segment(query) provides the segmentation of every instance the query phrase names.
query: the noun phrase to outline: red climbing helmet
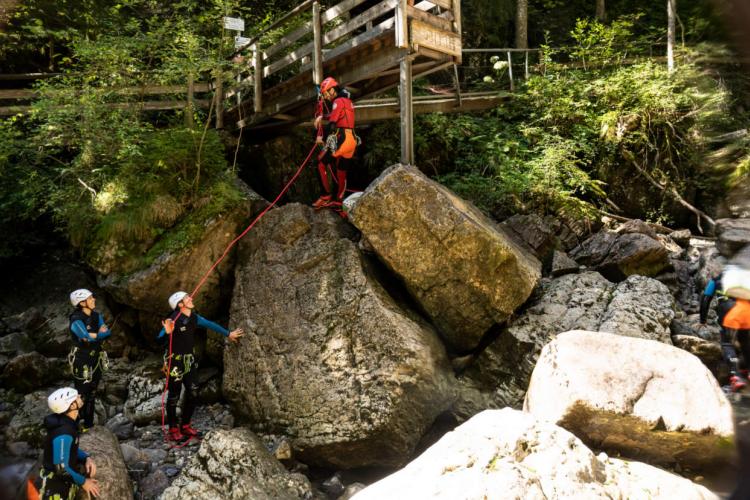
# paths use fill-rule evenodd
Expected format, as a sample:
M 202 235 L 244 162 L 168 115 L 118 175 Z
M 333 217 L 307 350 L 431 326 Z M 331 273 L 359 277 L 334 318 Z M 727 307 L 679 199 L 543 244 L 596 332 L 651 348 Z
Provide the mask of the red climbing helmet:
M 320 86 L 320 90 L 322 94 L 326 92 L 330 89 L 334 87 L 338 86 L 338 84 L 335 79 L 331 77 L 326 77 L 322 82 Z

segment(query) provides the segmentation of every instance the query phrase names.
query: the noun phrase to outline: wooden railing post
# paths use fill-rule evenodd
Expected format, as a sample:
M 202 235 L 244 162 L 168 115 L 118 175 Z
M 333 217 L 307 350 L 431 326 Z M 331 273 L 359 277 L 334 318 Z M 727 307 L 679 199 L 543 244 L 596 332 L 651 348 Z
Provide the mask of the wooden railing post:
M 452 11 L 454 19 L 454 28 L 456 33 L 462 38 L 461 10 L 461 0 L 452 0 Z M 462 55 L 454 59 L 457 64 L 462 64 Z
M 313 40 L 313 71 L 312 76 L 314 85 L 319 85 L 323 78 L 323 66 L 322 43 L 322 29 L 320 17 L 320 4 L 316 1 L 312 7 L 312 18 Z
M 400 64 L 399 87 L 400 107 L 401 129 L 401 164 L 414 165 L 413 124 L 412 77 L 412 61 L 410 55 L 403 55 Z
M 187 79 L 187 103 L 185 111 L 185 123 L 187 127 L 192 128 L 194 125 L 193 117 L 194 103 L 194 75 L 191 73 L 189 73 Z
M 527 50 L 525 51 L 524 70 L 525 70 L 524 75 L 524 79 L 528 81 L 529 75 L 529 51 Z
M 263 60 L 263 55 L 258 42 L 252 45 L 254 61 L 254 112 L 259 114 L 262 110 L 262 100 Z
M 399 0 L 399 1 L 396 7 L 395 18 L 395 43 L 397 48 L 409 48 L 408 29 L 407 0 Z
M 223 111 L 224 113 L 223 104 L 224 99 L 223 90 L 223 82 L 222 73 L 220 69 L 215 80 L 215 100 L 216 118 L 215 125 L 216 129 L 223 129 Z

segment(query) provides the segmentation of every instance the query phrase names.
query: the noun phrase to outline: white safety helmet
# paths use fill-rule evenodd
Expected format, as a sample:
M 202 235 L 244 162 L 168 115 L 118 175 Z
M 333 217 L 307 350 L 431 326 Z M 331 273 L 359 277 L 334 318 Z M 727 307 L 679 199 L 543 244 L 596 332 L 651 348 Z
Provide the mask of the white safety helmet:
M 87 289 L 79 289 L 74 291 L 70 295 L 70 301 L 73 306 L 77 306 L 81 302 L 86 300 L 94 294 Z
M 66 387 L 57 390 L 48 396 L 48 405 L 51 411 L 57 414 L 65 413 L 76 400 L 78 396 L 78 392 L 75 388 Z
M 168 298 L 169 305 L 171 309 L 175 309 L 180 301 L 182 301 L 188 294 L 183 291 L 179 291 L 174 293 Z

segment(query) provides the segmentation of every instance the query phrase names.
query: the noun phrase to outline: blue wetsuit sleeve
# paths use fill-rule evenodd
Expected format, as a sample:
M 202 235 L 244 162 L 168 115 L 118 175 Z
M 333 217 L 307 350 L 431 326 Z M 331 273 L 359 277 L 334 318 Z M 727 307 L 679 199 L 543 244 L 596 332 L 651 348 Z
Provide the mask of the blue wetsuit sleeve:
M 157 336 L 157 339 L 159 339 L 163 338 L 166 334 L 165 328 L 162 328 L 159 332 Z
M 61 472 L 63 471 L 71 476 L 72 480 L 79 486 L 85 482 L 85 477 L 74 470 L 70 465 L 70 451 L 73 441 L 73 437 L 69 435 L 61 435 L 53 439 L 53 462 L 57 470 Z
M 103 332 L 98 333 L 97 338 L 97 340 L 102 340 L 110 336 L 111 332 L 111 330 L 107 327 L 105 331 Z M 99 328 L 106 325 L 105 324 L 103 318 L 100 314 L 99 316 Z
M 711 279 L 706 286 L 702 295 L 700 303 L 700 315 L 699 313 L 700 324 L 704 324 L 706 323 L 708 311 L 714 295 L 716 292 L 716 279 Z
M 71 331 L 80 339 L 85 340 L 90 340 L 88 341 L 95 340 L 90 335 L 85 326 L 83 322 L 79 320 L 74 321 L 70 327 Z
M 199 327 L 204 328 L 210 329 L 216 332 L 221 334 L 226 337 L 228 337 L 230 332 L 226 329 L 219 325 L 213 322 L 206 319 L 199 315 L 197 315 L 197 323 Z
M 85 461 L 89 456 L 90 455 L 79 448 L 77 453 L 79 462 L 80 461 Z

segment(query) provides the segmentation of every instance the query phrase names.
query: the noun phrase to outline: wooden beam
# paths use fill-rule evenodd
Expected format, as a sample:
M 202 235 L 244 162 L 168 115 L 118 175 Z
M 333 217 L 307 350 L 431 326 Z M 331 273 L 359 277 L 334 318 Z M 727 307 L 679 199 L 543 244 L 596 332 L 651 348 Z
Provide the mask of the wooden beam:
M 266 51 L 267 56 L 270 57 L 282 51 L 304 36 L 312 32 L 312 22 L 308 21 L 299 28 L 288 34 L 278 43 Z M 321 14 L 321 26 L 342 15 L 349 11 L 353 8 L 368 0 L 346 0 L 330 8 Z
M 443 31 L 453 31 L 453 26 L 451 21 L 426 12 L 409 5 L 407 5 L 407 13 L 410 18 L 416 19 L 423 23 L 431 25 Z
M 323 60 L 321 31 L 322 29 L 320 15 L 320 4 L 316 1 L 313 6 L 313 17 L 312 21 L 313 27 L 313 44 L 314 48 L 312 53 L 313 59 L 313 84 L 318 85 L 322 82 L 323 76 Z
M 263 95 L 263 88 L 262 84 L 264 67 L 263 69 L 263 61 L 262 52 L 258 43 L 253 45 L 254 59 L 254 93 L 253 108 L 255 113 L 259 113 L 262 112 L 263 104 L 262 93 Z
M 399 90 L 399 99 L 401 127 L 401 164 L 414 165 L 413 122 L 412 93 L 412 60 L 410 56 L 405 56 L 401 58 L 400 67 Z
M 141 111 L 157 111 L 185 109 L 189 103 L 185 100 L 179 101 L 150 101 L 123 103 L 112 103 L 104 104 L 105 108 L 120 109 L 137 108 Z M 5 107 L 0 107 L 0 116 L 5 116 L 17 114 L 24 114 L 32 110 L 32 106 L 9 106 Z M 206 110 L 210 105 L 210 100 L 202 99 L 196 99 L 192 104 Z M 54 106 L 53 109 L 60 109 L 71 108 L 71 106 Z
M 148 85 L 139 87 L 131 87 L 116 89 L 112 89 L 115 94 L 122 95 L 153 95 L 176 94 L 182 94 L 186 93 L 186 89 L 185 85 Z M 39 96 L 38 92 L 32 89 L 0 89 L 0 99 L 31 99 Z M 194 93 L 201 93 L 210 91 L 210 85 L 206 82 L 194 82 L 193 87 Z
M 399 1 L 396 7 L 395 20 L 395 41 L 396 47 L 404 49 L 409 48 L 409 32 L 408 27 L 407 0 L 399 0 Z
M 461 37 L 451 31 L 446 31 L 440 30 L 429 24 L 414 19 L 411 23 L 411 42 L 412 46 L 424 47 L 456 57 L 461 57 Z

